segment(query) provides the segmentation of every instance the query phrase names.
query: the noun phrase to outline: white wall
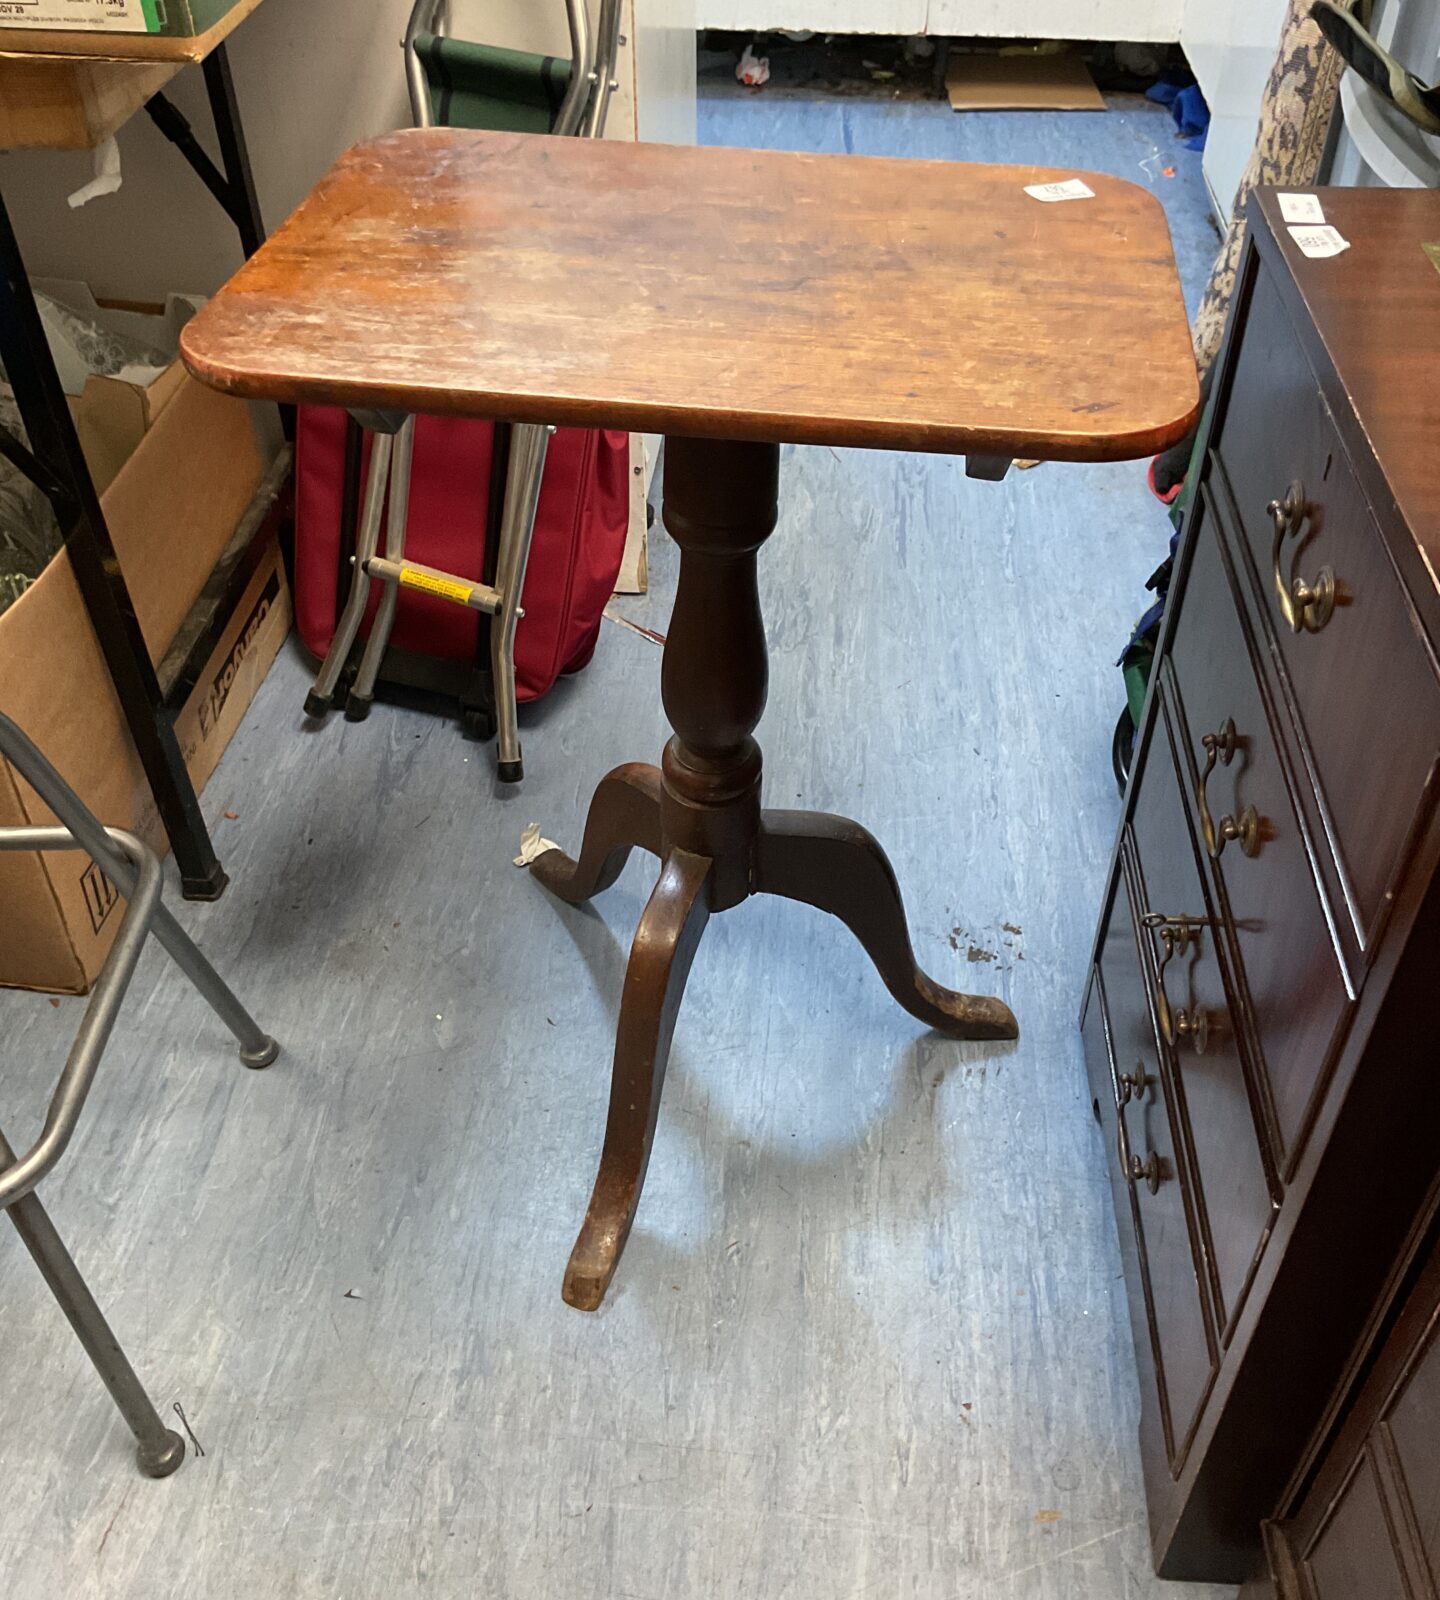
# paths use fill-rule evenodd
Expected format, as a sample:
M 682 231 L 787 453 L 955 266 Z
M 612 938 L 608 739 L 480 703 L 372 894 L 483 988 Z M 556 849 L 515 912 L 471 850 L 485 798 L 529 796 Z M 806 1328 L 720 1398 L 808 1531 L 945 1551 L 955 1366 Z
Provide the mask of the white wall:
M 1213 115 L 1204 158 L 1204 170 L 1216 214 L 1227 224 L 1237 189 L 1254 146 L 1263 91 L 1274 64 L 1288 0 L 1185 0 L 1182 30 L 1186 53 Z
M 929 0 L 697 0 L 697 16 L 700 27 L 761 30 L 777 27 L 853 33 L 916 34 L 924 32 Z
M 700 26 L 740 29 L 799 28 L 836 32 L 1039 37 L 1173 42 L 1178 39 L 1183 0 L 698 0 L 697 13 Z
M 409 123 L 400 43 L 411 0 L 268 0 L 231 36 L 230 55 L 263 213 L 272 228 L 287 216 L 336 157 L 358 139 Z M 241 262 L 233 228 L 183 160 L 142 112 L 120 134 L 124 183 L 118 193 L 71 212 L 64 198 L 90 176 L 89 155 L 22 153 L 0 155 L 0 181 L 32 275 L 86 278 L 100 294 L 154 301 L 170 290 L 212 292 Z M 623 88 L 612 115 L 612 135 L 648 138 L 690 143 L 694 137 L 694 25 L 692 0 L 633 0 L 636 13 L 619 73 Z M 455 0 L 455 30 L 502 43 L 569 53 L 562 4 L 551 0 Z M 190 68 L 173 81 L 168 92 L 213 149 L 201 72 Z
M 1181 0 L 929 0 L 927 31 L 939 35 L 1015 36 L 1037 38 L 1133 41 L 1161 43 L 1179 39 Z

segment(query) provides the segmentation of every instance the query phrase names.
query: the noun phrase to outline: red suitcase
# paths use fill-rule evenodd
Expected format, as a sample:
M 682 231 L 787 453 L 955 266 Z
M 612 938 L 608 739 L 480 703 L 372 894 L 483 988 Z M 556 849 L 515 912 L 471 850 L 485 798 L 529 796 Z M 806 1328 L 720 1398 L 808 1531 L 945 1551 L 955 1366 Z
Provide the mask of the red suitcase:
M 622 432 L 560 428 L 550 443 L 525 584 L 515 650 L 518 701 L 531 702 L 547 692 L 560 674 L 580 671 L 590 660 L 622 560 L 629 518 L 629 435 Z M 408 558 L 464 577 L 485 578 L 494 425 L 473 420 L 424 416 L 417 418 L 406 548 Z M 297 427 L 295 605 L 298 630 L 309 651 L 323 659 L 329 648 L 345 592 L 340 582 L 347 420 L 344 410 L 302 406 Z M 468 666 L 484 658 L 486 617 L 407 588 L 401 592 L 391 645 L 395 652 Z M 366 636 L 381 593 L 377 583 L 360 634 Z

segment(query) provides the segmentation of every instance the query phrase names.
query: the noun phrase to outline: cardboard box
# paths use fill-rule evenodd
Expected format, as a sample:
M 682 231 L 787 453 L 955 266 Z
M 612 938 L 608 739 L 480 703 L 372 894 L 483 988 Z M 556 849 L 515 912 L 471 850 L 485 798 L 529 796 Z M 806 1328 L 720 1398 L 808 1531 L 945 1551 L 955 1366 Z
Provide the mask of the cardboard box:
M 243 0 L 0 0 L 0 28 L 147 34 L 176 37 L 190 37 L 207 31 Z
M 101 501 L 152 659 L 158 661 L 174 638 L 260 485 L 266 462 L 249 406 L 214 393 L 186 378 Z M 0 705 L 31 736 L 104 823 L 132 830 L 162 853 L 167 843 L 67 558 L 63 552 L 0 620 Z M 0 986 L 83 993 L 103 963 L 119 920 L 113 890 L 81 852 L 49 855 L 0 855 Z M 290 601 L 278 555 L 273 549 L 263 559 L 175 727 L 197 790 L 209 778 L 289 630 Z M 0 826 L 51 823 L 54 818 L 12 769 L 0 762 Z
M 76 360 L 56 362 L 96 490 L 103 495 L 185 380 L 183 364 L 177 359 L 180 332 L 203 302 L 198 298 L 172 294 L 163 309 L 155 311 L 128 309 L 98 302 L 86 284 L 70 280 L 34 279 L 32 287 L 92 324 L 161 351 L 169 361 L 160 371 L 110 377 L 90 375 Z
M 1060 111 L 1105 111 L 1106 103 L 1081 56 L 1073 54 L 1008 54 L 955 52 L 950 58 L 946 75 L 947 98 L 953 111 L 1039 110 Z

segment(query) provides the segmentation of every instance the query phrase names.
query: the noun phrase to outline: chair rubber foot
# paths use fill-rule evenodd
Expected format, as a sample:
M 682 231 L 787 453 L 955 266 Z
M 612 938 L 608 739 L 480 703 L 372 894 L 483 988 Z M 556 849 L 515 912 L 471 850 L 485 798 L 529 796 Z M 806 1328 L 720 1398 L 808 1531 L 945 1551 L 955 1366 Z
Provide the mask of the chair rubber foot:
M 517 759 L 513 761 L 498 761 L 497 768 L 499 781 L 506 783 L 518 783 L 522 781 L 524 776 L 523 760 Z
M 173 1473 L 183 1464 L 186 1454 L 186 1445 L 184 1439 L 174 1431 L 167 1429 L 163 1443 L 158 1446 L 137 1446 L 137 1462 L 142 1473 L 148 1477 L 156 1479 L 167 1477 Z
M 333 702 L 330 698 L 320 695 L 312 690 L 306 696 L 304 703 L 304 713 L 308 718 L 321 719 L 325 718 L 333 707 Z
M 345 720 L 354 723 L 366 720 L 373 704 L 373 697 L 359 695 L 352 690 L 347 699 L 345 709 Z
M 273 1037 L 266 1036 L 264 1043 L 255 1050 L 241 1049 L 239 1053 L 242 1064 L 252 1070 L 263 1070 L 273 1064 L 280 1052 L 280 1046 Z

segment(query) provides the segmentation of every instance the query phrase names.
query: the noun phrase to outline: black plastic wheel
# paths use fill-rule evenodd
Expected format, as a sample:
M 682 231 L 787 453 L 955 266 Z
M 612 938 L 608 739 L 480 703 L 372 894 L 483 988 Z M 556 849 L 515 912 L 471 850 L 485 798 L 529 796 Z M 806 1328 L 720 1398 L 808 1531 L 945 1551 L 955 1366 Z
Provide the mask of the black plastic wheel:
M 481 742 L 487 742 L 496 735 L 496 721 L 494 713 L 489 708 L 481 706 L 462 707 L 460 720 L 465 737 Z
M 1134 750 L 1136 731 L 1128 705 L 1122 711 L 1116 725 L 1112 746 L 1112 764 L 1118 790 L 1123 797 L 1128 781 Z

